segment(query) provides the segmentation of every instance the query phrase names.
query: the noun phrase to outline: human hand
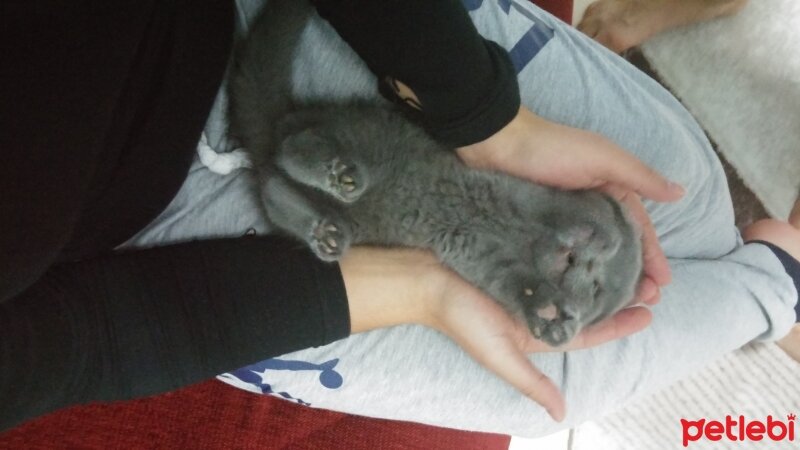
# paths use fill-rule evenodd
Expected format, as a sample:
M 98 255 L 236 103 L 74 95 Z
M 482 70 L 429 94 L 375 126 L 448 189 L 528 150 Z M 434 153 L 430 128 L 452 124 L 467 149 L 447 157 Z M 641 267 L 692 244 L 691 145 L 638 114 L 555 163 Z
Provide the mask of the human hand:
M 516 117 L 505 127 L 485 141 L 457 149 L 457 153 L 466 164 L 472 167 L 499 171 L 542 184 L 565 189 L 599 189 L 626 205 L 634 220 L 640 225 L 642 232 L 644 271 L 645 276 L 639 286 L 637 296 L 639 300 L 649 304 L 655 304 L 660 296 L 659 287 L 668 284 L 671 279 L 669 265 L 658 242 L 655 230 L 641 201 L 641 197 L 666 202 L 679 200 L 683 195 L 683 188 L 665 178 L 608 139 L 596 133 L 569 127 L 548 121 L 521 107 Z
M 584 330 L 565 346 L 554 348 L 533 338 L 525 324 L 509 316 L 497 303 L 440 263 L 430 252 L 415 250 L 390 250 L 355 247 L 350 249 L 340 263 L 347 291 L 350 308 L 352 333 L 406 323 L 417 323 L 437 329 L 452 339 L 480 364 L 544 407 L 555 421 L 563 420 L 566 408 L 563 397 L 554 383 L 532 365 L 526 354 L 538 352 L 571 350 L 596 346 L 634 333 L 648 326 L 652 316 L 646 308 L 635 307 L 626 309 L 601 323 Z
M 510 316 L 493 300 L 452 272 L 441 285 L 441 294 L 428 304 L 430 313 L 424 315 L 423 323 L 436 329 L 447 335 L 479 363 L 513 386 L 524 395 L 543 406 L 554 420 L 562 421 L 567 413 L 564 399 L 555 383 L 535 367 L 528 358 L 529 353 L 573 350 L 592 347 L 630 335 L 643 329 L 650 324 L 652 316 L 648 308 L 636 307 L 625 309 L 605 321 L 583 330 L 572 340 L 562 347 L 554 348 L 534 338 L 523 321 Z

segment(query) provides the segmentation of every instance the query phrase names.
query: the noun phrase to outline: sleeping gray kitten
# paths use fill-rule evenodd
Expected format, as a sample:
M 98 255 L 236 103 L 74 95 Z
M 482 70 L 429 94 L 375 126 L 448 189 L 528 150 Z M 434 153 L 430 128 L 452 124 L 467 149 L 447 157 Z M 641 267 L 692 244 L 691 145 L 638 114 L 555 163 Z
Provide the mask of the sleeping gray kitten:
M 323 260 L 336 261 L 353 244 L 420 247 L 433 250 L 442 262 L 495 299 L 511 314 L 525 320 L 534 336 L 554 346 L 567 342 L 583 327 L 606 318 L 630 303 L 642 272 L 642 251 L 638 231 L 616 200 L 595 192 L 569 192 L 536 185 L 510 176 L 467 168 L 450 148 L 443 147 L 393 107 L 374 101 L 300 101 L 291 97 L 292 56 L 312 9 L 301 0 L 271 0 L 235 53 L 229 84 L 231 134 L 245 146 L 256 166 L 263 201 L 269 220 L 278 228 L 303 241 Z

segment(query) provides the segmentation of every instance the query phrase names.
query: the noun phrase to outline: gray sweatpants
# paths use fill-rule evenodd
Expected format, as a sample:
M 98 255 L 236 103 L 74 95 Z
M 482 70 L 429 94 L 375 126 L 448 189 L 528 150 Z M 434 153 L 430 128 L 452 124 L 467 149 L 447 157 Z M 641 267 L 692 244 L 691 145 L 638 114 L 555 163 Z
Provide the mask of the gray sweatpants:
M 661 303 L 653 308 L 654 323 L 639 334 L 588 350 L 532 355 L 532 361 L 561 387 L 566 396 L 568 415 L 564 424 L 553 423 L 544 410 L 484 369 L 444 336 L 422 326 L 403 326 L 355 335 L 327 346 L 292 353 L 221 376 L 224 381 L 260 393 L 273 393 L 313 406 L 369 416 L 415 421 L 456 428 L 530 436 L 542 435 L 608 412 L 633 397 L 652 392 L 754 339 L 776 339 L 787 333 L 794 320 L 795 287 L 771 251 L 758 244 L 744 245 L 734 225 L 732 205 L 723 171 L 704 134 L 686 110 L 668 92 L 620 58 L 524 0 L 464 0 L 480 33 L 508 48 L 518 72 L 523 103 L 538 114 L 558 122 L 602 133 L 672 180 L 684 184 L 688 193 L 678 204 L 646 204 L 672 268 L 674 281 L 664 289 Z M 254 192 L 247 187 L 252 174 L 244 170 L 222 177 L 196 163 L 183 188 L 167 210 L 127 245 L 157 245 L 193 237 L 240 236 L 250 229 L 268 233 Z M 309 96 L 377 96 L 374 77 L 326 23 L 317 19 L 309 25 L 295 63 L 296 93 Z M 221 94 L 205 130 L 211 144 L 220 152 L 231 149 L 225 138 L 225 97 Z M 253 18 L 263 1 L 238 1 L 240 33 Z

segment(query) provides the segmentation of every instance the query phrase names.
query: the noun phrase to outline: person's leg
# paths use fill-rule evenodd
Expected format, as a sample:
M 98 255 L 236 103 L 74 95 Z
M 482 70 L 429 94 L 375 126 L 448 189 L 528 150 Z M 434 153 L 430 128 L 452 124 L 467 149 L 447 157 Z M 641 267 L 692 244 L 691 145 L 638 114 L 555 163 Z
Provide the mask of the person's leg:
M 638 45 L 658 33 L 680 26 L 712 19 L 717 17 L 735 14 L 746 5 L 747 0 L 598 0 L 591 4 L 586 10 L 578 26 L 581 31 L 615 52 L 621 52 Z
M 777 345 L 788 355 L 797 362 L 800 362 L 800 324 L 795 324 L 787 335 L 777 341 Z
M 783 222 L 772 219 L 765 219 L 752 224 L 743 232 L 745 241 L 756 241 L 767 242 L 783 250 L 787 256 L 800 262 L 800 198 L 795 203 L 787 222 Z M 795 307 L 796 323 L 792 328 L 790 333 L 777 341 L 777 345 L 793 359 L 800 362 L 800 302 Z M 793 277 L 797 286 L 800 275 L 800 264 L 793 261 L 784 262 L 794 268 Z
M 552 423 L 545 411 L 485 370 L 443 336 L 425 327 L 408 326 L 360 334 L 324 347 L 301 351 L 223 376 L 229 382 L 255 391 L 280 392 L 316 406 L 370 416 L 418 421 L 452 427 L 524 435 L 540 435 L 609 410 L 632 395 L 646 393 L 755 338 L 775 338 L 789 329 L 785 319 L 797 298 L 792 285 L 776 258 L 763 246 L 740 247 L 724 175 L 701 130 L 677 101 L 651 80 L 597 44 L 523 1 L 467 1 L 479 31 L 509 48 L 519 70 L 523 102 L 538 113 L 559 122 L 592 129 L 610 137 L 667 176 L 684 184 L 688 193 L 679 204 L 647 204 L 665 250 L 673 265 L 673 283 L 665 288 L 652 325 L 638 335 L 586 351 L 534 355 L 532 360 L 564 389 L 569 410 L 566 424 Z M 374 78 L 326 24 L 316 19 L 308 28 L 295 68 L 297 93 L 310 96 L 377 96 Z M 199 197 L 216 199 L 226 218 L 251 213 L 252 204 L 237 205 L 235 194 L 222 190 Z M 224 218 L 209 221 L 210 230 L 192 230 L 200 234 L 241 232 L 244 225 L 225 224 Z M 174 222 L 191 222 L 198 209 L 189 202 L 174 214 L 186 214 Z M 304 364 L 286 364 L 284 360 L 298 360 Z

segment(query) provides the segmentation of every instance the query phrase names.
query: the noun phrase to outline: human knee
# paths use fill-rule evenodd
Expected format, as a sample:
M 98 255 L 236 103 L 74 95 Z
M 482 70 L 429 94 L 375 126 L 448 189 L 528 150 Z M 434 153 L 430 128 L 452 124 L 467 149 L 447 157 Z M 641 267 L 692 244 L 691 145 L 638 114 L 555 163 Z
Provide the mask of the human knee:
M 781 248 L 796 259 L 800 259 L 800 231 L 788 223 L 774 219 L 764 219 L 754 223 L 746 228 L 743 234 L 743 238 L 747 241 L 759 240 L 769 242 Z

